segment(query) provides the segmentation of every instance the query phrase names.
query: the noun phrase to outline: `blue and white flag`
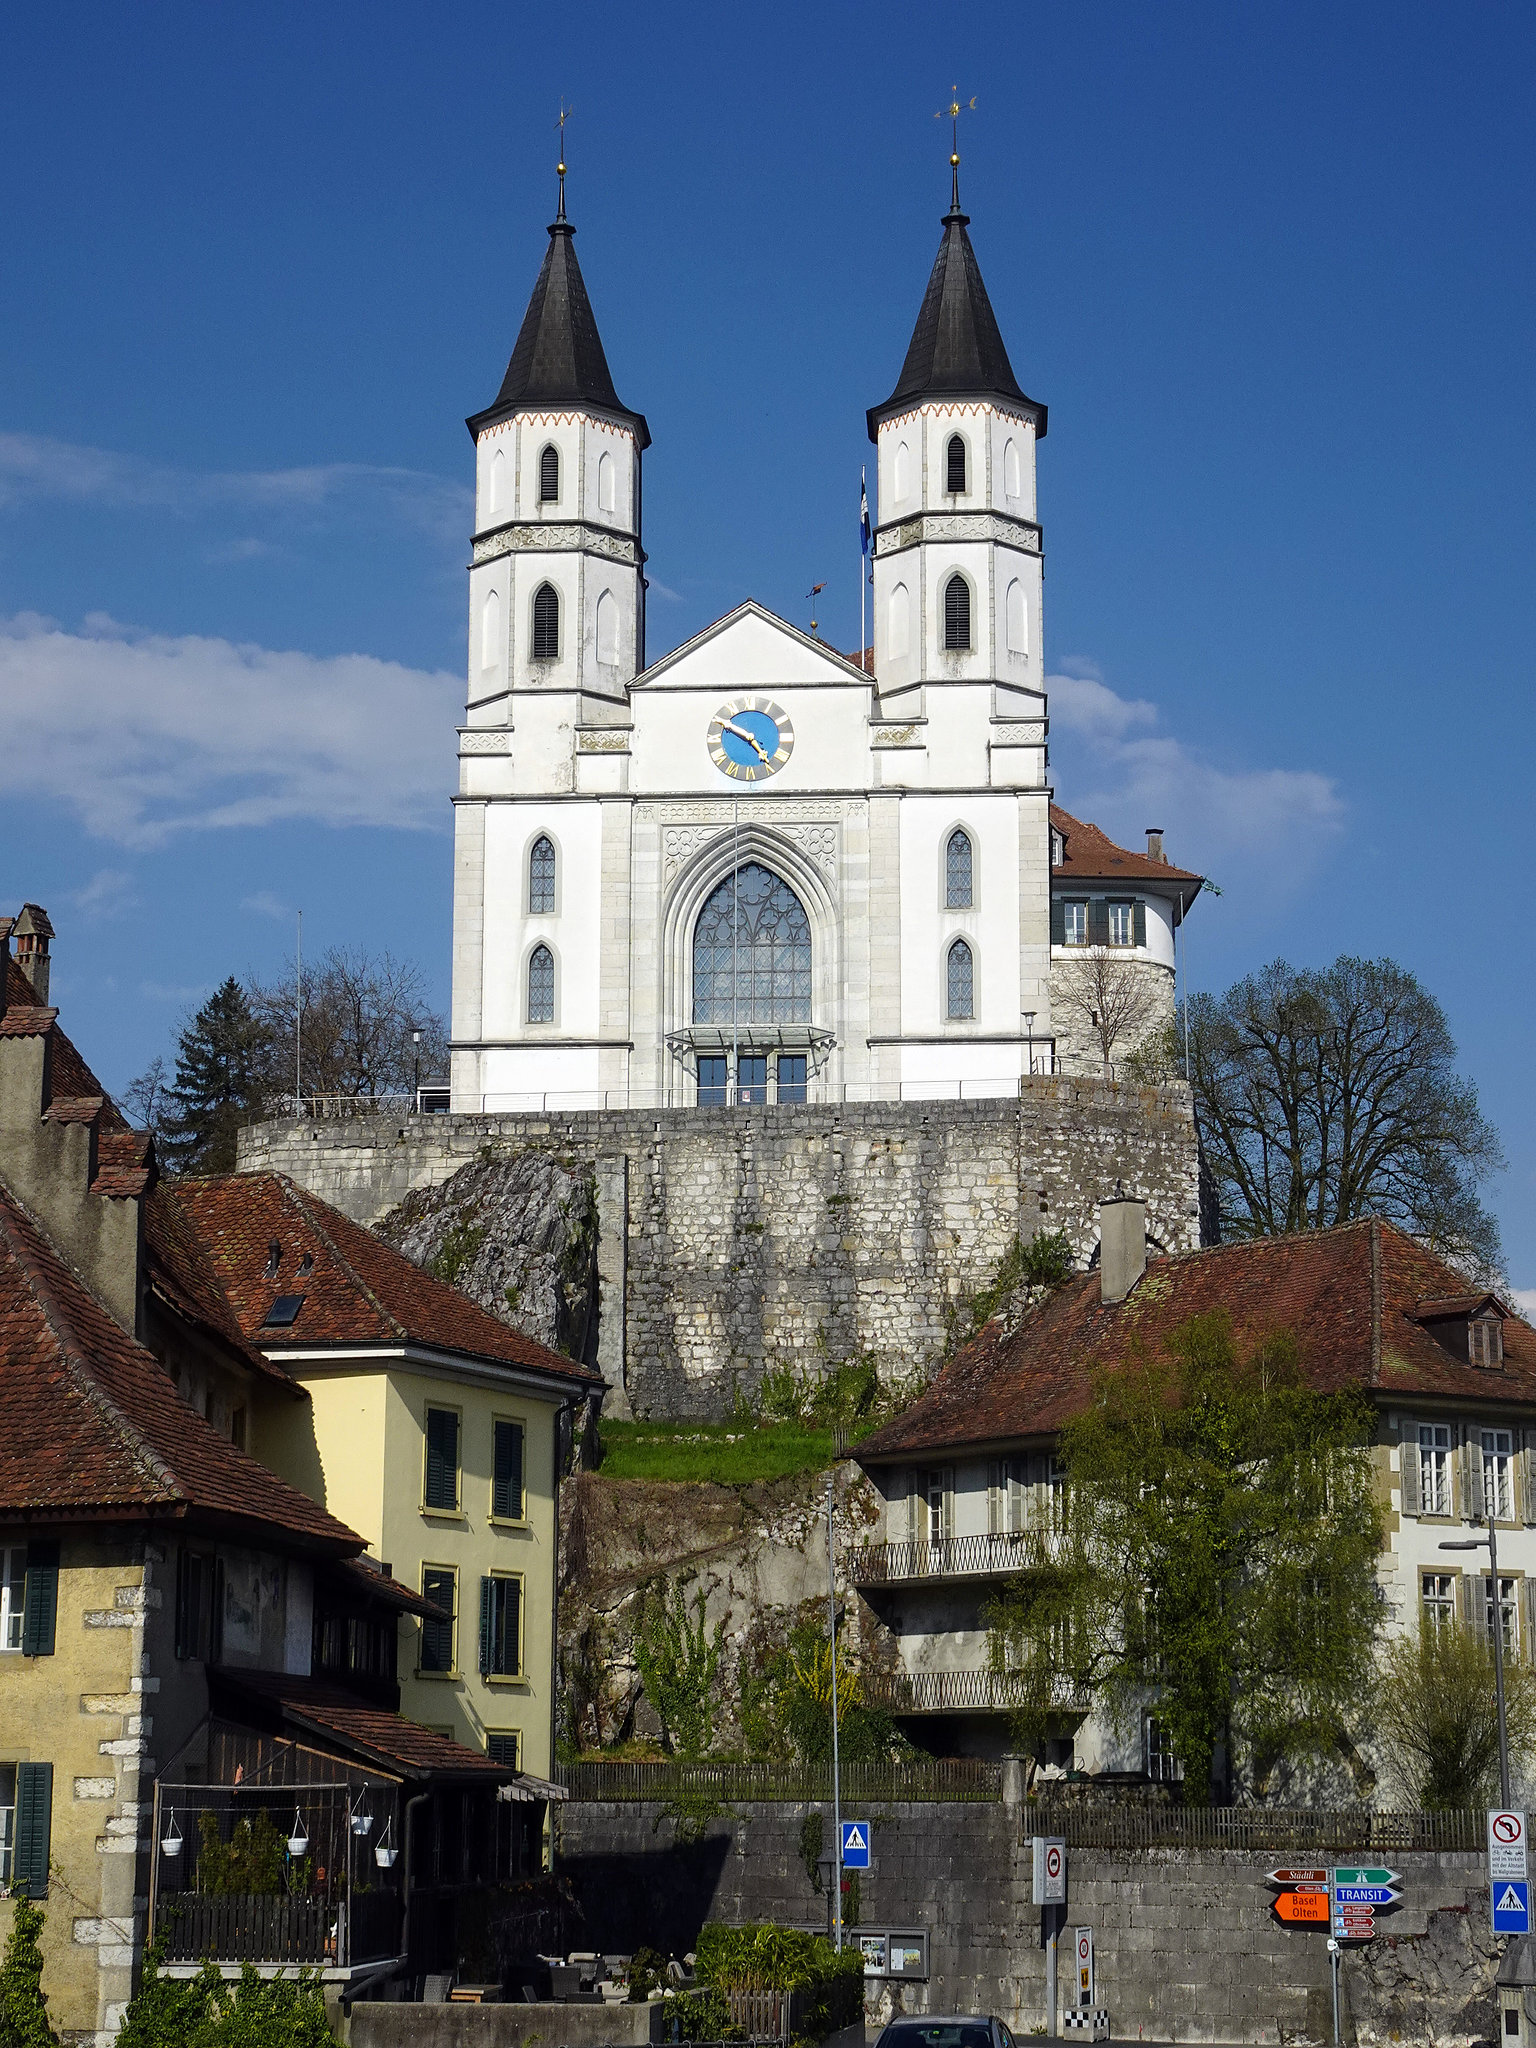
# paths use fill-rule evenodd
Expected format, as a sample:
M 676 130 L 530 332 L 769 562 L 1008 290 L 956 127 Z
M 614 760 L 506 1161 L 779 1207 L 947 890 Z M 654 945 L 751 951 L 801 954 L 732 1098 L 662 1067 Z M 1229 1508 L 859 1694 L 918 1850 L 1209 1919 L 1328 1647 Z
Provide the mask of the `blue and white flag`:
M 861 553 L 867 556 L 871 552 L 872 538 L 865 472 L 861 468 Z

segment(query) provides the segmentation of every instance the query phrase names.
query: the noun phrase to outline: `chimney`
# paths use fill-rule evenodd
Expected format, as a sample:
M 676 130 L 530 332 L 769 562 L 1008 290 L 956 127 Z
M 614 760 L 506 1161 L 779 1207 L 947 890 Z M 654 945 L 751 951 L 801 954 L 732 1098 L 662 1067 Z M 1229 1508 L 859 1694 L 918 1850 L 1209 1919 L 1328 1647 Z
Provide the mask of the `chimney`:
M 34 904 L 26 903 L 12 926 L 16 942 L 16 960 L 31 982 L 39 1006 L 47 1006 L 49 1001 L 50 967 L 50 942 L 55 933 L 46 911 Z
M 1163 848 L 1163 828 L 1159 827 L 1146 827 L 1147 857 L 1151 861 L 1166 863 Z
M 1118 1303 L 1127 1296 L 1145 1272 L 1147 1260 L 1145 1206 L 1141 1200 L 1124 1196 L 1117 1183 L 1116 1196 L 1100 1204 L 1100 1261 L 1101 1301 L 1106 1304 Z

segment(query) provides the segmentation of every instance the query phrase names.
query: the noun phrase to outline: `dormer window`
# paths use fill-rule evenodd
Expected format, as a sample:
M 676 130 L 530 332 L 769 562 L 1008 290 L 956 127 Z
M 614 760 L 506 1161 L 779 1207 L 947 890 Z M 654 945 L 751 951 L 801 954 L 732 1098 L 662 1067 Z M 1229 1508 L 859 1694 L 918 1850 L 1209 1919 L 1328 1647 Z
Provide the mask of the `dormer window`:
M 1475 1367 L 1496 1368 L 1503 1364 L 1502 1320 L 1495 1314 L 1485 1314 L 1468 1319 L 1469 1360 Z
M 1065 842 L 1064 837 L 1059 831 L 1053 830 L 1051 834 L 1051 861 L 1053 866 L 1060 866 L 1064 864 L 1065 858 Z

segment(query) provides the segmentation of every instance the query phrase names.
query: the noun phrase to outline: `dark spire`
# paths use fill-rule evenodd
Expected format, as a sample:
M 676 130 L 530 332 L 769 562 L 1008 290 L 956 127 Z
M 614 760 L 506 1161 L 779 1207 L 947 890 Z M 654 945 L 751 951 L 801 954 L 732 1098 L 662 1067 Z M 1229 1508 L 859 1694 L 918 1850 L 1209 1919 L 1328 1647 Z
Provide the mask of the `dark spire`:
M 1038 417 L 1037 434 L 1045 436 L 1047 408 L 1028 398 L 1016 381 L 968 233 L 969 217 L 959 209 L 958 156 L 952 156 L 952 205 L 942 221 L 944 232 L 898 382 L 889 399 L 867 413 L 869 437 L 874 441 L 881 420 L 931 398 L 997 399 L 1029 407 Z
M 623 406 L 616 392 L 573 245 L 574 231 L 564 212 L 564 165 L 562 161 L 558 215 L 549 227 L 550 245 L 530 299 L 500 391 L 493 405 L 467 421 L 472 437 L 488 425 L 519 411 L 572 407 L 604 413 L 631 424 L 643 450 L 651 441 L 644 417 Z

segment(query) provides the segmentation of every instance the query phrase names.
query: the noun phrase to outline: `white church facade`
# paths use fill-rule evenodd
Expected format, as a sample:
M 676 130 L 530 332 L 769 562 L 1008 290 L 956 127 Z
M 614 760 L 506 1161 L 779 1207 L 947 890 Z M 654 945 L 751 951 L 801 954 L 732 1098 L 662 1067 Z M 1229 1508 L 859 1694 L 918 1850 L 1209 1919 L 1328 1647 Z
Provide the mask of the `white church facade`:
M 470 570 L 469 675 L 456 810 L 451 1089 L 455 1112 L 1016 1095 L 1023 1075 L 1097 1060 L 1063 1015 L 1063 971 L 1077 949 L 1117 951 L 1152 979 L 1159 1016 L 1171 1015 L 1176 930 L 1201 881 L 1162 860 L 1160 836 L 1133 855 L 1051 805 L 1043 651 L 1043 562 L 1035 467 L 1047 411 L 1017 384 L 955 194 L 900 379 L 867 420 L 876 455 L 872 649 L 848 658 L 749 601 L 647 667 L 641 477 L 648 427 L 616 394 L 563 211 L 495 403 L 468 422 L 476 450 L 476 522 Z

